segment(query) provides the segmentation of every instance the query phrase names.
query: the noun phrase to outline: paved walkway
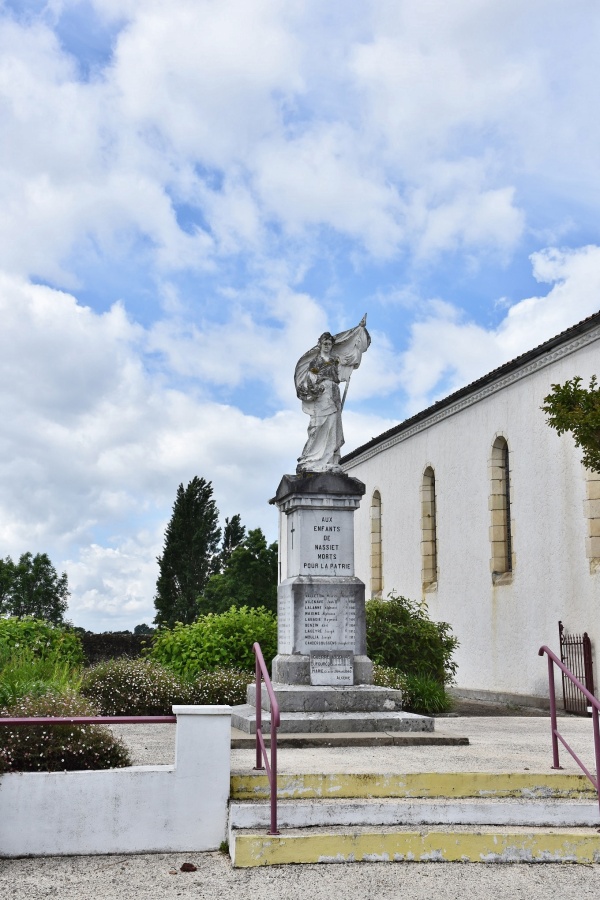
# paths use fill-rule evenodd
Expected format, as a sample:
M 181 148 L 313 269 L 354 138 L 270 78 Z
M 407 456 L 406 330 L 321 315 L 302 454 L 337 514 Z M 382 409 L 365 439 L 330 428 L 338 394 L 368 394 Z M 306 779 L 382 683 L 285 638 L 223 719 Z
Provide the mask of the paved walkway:
M 483 771 L 495 772 L 520 771 L 547 772 L 552 765 L 551 742 L 549 718 L 492 717 L 462 718 L 437 720 L 436 731 L 457 735 L 466 735 L 470 741 L 469 746 L 348 748 L 314 749 L 294 749 L 282 748 L 278 753 L 278 767 L 280 772 L 336 772 L 357 773 Z M 559 727 L 580 757 L 593 767 L 594 758 L 591 720 L 571 717 L 561 719 Z M 231 756 L 233 769 L 237 771 L 252 768 L 255 756 L 251 750 L 233 750 Z M 566 772 L 579 772 L 578 768 L 567 752 L 562 750 L 560 760 Z
M 548 772 L 552 763 L 549 718 L 508 716 L 496 717 L 475 717 L 441 718 L 436 721 L 436 731 L 456 735 L 466 735 L 471 743 L 467 746 L 344 748 L 280 748 L 278 755 L 279 771 L 292 773 L 336 772 L 359 773 L 370 772 L 487 771 L 494 772 L 521 771 Z M 167 725 L 115 726 L 130 748 L 134 763 L 139 765 L 174 764 L 175 726 Z M 559 726 L 577 753 L 592 767 L 594 759 L 591 720 L 577 717 L 560 718 Z M 231 750 L 232 770 L 245 771 L 253 769 L 255 756 L 253 750 Z M 579 772 L 577 766 L 565 750 L 561 750 L 561 763 L 566 772 Z

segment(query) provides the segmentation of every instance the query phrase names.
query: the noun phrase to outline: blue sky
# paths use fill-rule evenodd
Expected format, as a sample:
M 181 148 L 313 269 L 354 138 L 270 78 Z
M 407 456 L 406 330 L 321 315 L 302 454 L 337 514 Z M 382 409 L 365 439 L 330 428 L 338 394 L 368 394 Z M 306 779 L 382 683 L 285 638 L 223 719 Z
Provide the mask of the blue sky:
M 177 486 L 197 474 L 212 481 L 219 510 L 276 538 L 275 514 L 268 504 L 282 473 L 294 470 L 308 424 L 293 393 L 293 365 L 323 330 L 340 331 L 357 323 L 366 311 L 373 343 L 350 387 L 344 424 L 348 451 L 439 398 L 600 309 L 600 120 L 597 97 L 600 62 L 600 10 L 595 0 L 421 0 L 352 0 L 328 4 L 312 0 L 0 0 L 0 246 L 1 362 L 0 555 L 45 552 L 70 576 L 72 621 L 95 630 L 127 628 L 152 619 L 156 563 Z

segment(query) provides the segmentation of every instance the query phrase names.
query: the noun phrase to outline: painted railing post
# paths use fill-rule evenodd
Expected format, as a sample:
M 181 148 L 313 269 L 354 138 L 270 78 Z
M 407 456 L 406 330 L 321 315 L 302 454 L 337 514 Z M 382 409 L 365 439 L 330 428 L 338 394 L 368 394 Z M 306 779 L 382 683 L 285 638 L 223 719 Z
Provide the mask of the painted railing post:
M 256 733 L 262 733 L 262 675 L 258 656 L 255 651 L 255 678 L 256 690 L 255 694 L 256 712 Z M 260 770 L 264 769 L 261 748 L 258 738 L 256 741 L 256 762 L 255 769 Z
M 592 724 L 594 737 L 595 755 L 596 779 L 598 793 L 599 807 L 600 809 L 600 739 L 599 716 L 598 707 L 592 704 Z
M 548 670 L 549 692 L 551 727 L 553 762 L 552 769 L 560 769 L 559 752 L 557 733 L 557 725 L 556 702 L 554 672 L 554 667 L 552 659 L 548 656 Z
M 256 675 L 255 695 L 256 721 L 256 769 L 266 769 L 270 790 L 270 805 L 271 819 L 270 835 L 276 835 L 280 833 L 277 829 L 277 729 L 280 723 L 280 716 L 279 707 L 264 660 L 260 646 L 256 641 L 253 645 L 256 663 L 255 671 Z M 268 693 L 270 710 L 270 763 L 267 756 L 262 729 L 262 682 L 263 678 Z

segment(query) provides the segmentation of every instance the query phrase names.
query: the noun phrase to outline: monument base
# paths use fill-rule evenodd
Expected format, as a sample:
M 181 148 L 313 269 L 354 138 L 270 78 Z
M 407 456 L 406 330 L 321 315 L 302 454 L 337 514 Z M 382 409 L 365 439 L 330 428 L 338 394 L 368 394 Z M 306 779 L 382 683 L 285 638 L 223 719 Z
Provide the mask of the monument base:
M 370 685 L 363 685 L 339 687 L 273 683 L 273 688 L 280 707 L 281 724 L 278 732 L 299 734 L 322 733 L 332 734 L 364 732 L 434 732 L 434 719 L 402 711 L 402 693 L 398 690 Z M 248 734 L 256 733 L 255 684 L 250 684 L 247 690 L 247 703 L 232 709 L 232 726 Z M 270 728 L 269 699 L 266 690 L 262 689 L 263 731 L 267 732 Z

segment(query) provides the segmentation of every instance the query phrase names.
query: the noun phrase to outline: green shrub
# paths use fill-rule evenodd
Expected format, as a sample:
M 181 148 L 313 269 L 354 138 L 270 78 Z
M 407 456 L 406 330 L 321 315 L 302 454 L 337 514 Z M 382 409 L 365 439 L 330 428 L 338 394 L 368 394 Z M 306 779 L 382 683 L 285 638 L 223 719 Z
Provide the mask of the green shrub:
M 405 674 L 396 668 L 374 664 L 373 671 L 373 683 L 379 686 L 392 688 L 401 690 L 403 694 L 403 709 L 415 713 L 434 715 L 449 711 L 452 707 L 453 702 L 451 697 L 437 680 L 425 676 Z
M 126 747 L 105 726 L 62 724 L 57 725 L 23 726 L 1 726 L 2 734 L 0 746 L 0 772 L 17 771 L 21 772 L 102 769 L 131 765 Z M 50 693 L 41 697 L 23 698 L 13 705 L 0 711 L 0 716 L 21 717 L 44 716 L 88 716 L 97 714 L 89 702 L 73 693 L 60 696 Z
M 22 697 L 39 697 L 47 693 L 64 694 L 70 689 L 77 690 L 81 680 L 80 670 L 78 666 L 73 666 L 70 661 L 63 658 L 58 650 L 39 656 L 29 647 L 10 648 L 6 645 L 0 646 L 0 707 L 13 705 Z
M 406 675 L 405 688 L 406 701 L 402 707 L 408 711 L 421 714 L 436 715 L 449 711 L 452 707 L 453 703 L 451 696 L 447 693 L 443 685 L 433 678 L 422 675 Z
M 266 662 L 270 663 L 277 650 L 277 626 L 276 617 L 263 607 L 255 608 L 234 607 L 219 615 L 209 614 L 200 617 L 190 625 L 176 624 L 173 629 L 159 629 L 150 653 L 153 659 L 157 660 L 177 674 L 191 680 L 205 670 L 214 670 L 222 668 L 235 668 L 248 671 L 254 668 L 253 642 L 259 641 Z
M 74 667 L 81 665 L 84 659 L 81 643 L 78 635 L 70 629 L 52 625 L 42 619 L 37 619 L 30 617 L 0 618 L 0 649 L 18 650 L 29 649 L 34 655 L 42 658 L 54 655 L 68 662 Z
M 457 665 L 452 658 L 459 641 L 452 635 L 450 624 L 443 622 L 434 622 L 429 618 L 426 605 L 417 603 L 392 592 L 386 600 L 374 598 L 366 602 L 367 653 L 373 662 L 398 669 L 406 674 L 424 676 L 435 680 L 441 685 L 453 683 Z
M 81 684 L 81 693 L 86 697 L 105 715 L 171 715 L 173 704 L 186 704 L 194 702 L 192 698 L 191 687 L 175 674 L 156 661 L 144 659 L 131 659 L 123 658 L 104 661 L 91 668 L 84 671 Z
M 242 671 L 234 669 L 220 669 L 213 671 L 206 671 L 200 674 L 197 679 L 190 684 L 192 698 L 190 702 L 200 705 L 224 704 L 233 706 L 246 703 L 246 691 L 247 685 L 253 682 L 255 677 L 253 672 Z

